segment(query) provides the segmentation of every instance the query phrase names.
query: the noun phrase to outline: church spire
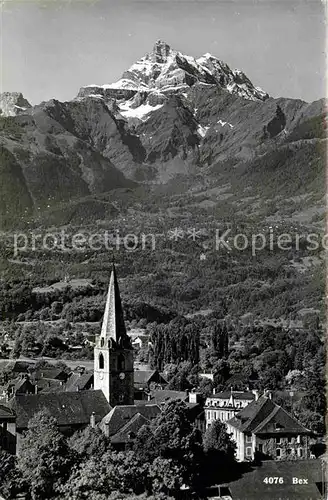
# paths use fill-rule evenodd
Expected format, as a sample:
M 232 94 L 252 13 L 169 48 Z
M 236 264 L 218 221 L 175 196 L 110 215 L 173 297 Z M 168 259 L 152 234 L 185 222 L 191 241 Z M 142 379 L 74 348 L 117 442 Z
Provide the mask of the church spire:
M 107 296 L 105 310 L 103 318 L 101 333 L 100 337 L 109 338 L 113 338 L 117 343 L 120 338 L 126 336 L 126 331 L 121 300 L 115 266 L 113 261 L 109 286 Z

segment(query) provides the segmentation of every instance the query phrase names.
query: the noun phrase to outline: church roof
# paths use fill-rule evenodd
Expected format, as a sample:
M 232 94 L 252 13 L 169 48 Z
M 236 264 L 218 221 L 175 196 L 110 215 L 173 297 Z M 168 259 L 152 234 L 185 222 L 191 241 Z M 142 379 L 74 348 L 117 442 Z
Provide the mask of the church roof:
M 107 338 L 112 337 L 117 343 L 121 336 L 126 336 L 126 331 L 122 306 L 120 294 L 116 272 L 114 264 L 113 265 L 110 280 L 107 296 L 104 315 L 102 325 L 101 333 L 101 337 Z
M 59 426 L 81 425 L 89 423 L 91 415 L 94 411 L 97 423 L 110 411 L 110 406 L 101 390 L 89 391 L 49 393 L 43 393 L 32 395 L 17 395 L 7 404 L 16 414 L 16 425 L 18 429 L 26 429 L 29 421 L 37 412 L 45 409 L 56 419 Z

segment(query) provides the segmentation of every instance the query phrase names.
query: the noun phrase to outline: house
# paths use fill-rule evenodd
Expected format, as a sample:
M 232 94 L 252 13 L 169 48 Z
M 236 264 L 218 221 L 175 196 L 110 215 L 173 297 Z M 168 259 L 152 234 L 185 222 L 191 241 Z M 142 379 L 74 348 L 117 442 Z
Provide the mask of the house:
M 116 406 L 101 420 L 100 427 L 106 436 L 110 437 L 112 445 L 119 449 L 124 449 L 136 436 L 139 430 L 142 426 L 158 416 L 161 412 L 159 406 L 155 404 L 149 405 L 128 405 Z
M 70 435 L 77 430 L 81 429 L 90 424 L 91 415 L 93 416 L 96 423 L 101 421 L 104 416 L 107 415 L 111 408 L 102 391 L 58 392 L 43 393 L 32 395 L 17 395 L 9 401 L 8 406 L 16 415 L 15 426 L 11 430 L 16 443 L 16 453 L 19 453 L 20 442 L 23 432 L 27 430 L 29 420 L 38 412 L 45 409 L 54 417 L 61 432 Z
M 188 408 L 192 420 L 197 428 L 203 433 L 205 430 L 205 415 L 203 405 L 203 398 L 201 394 L 193 391 L 179 391 L 167 390 L 151 390 L 149 394 L 149 402 L 142 402 L 147 405 L 152 404 L 157 404 L 161 410 L 168 402 L 173 401 L 177 401 L 179 400 L 184 402 Z M 139 400 L 138 403 L 141 403 Z
M 93 373 L 89 372 L 84 372 L 79 371 L 79 372 L 72 373 L 69 377 L 64 387 L 64 390 L 68 392 L 88 390 L 93 388 L 93 382 L 94 380 Z
M 34 393 L 47 392 L 61 392 L 65 390 L 64 386 L 69 376 L 69 374 L 60 368 L 54 367 L 44 367 L 46 368 L 39 369 L 31 373 L 30 380 L 34 387 Z
M 257 391 L 231 391 L 219 392 L 208 397 L 205 402 L 204 412 L 205 410 L 206 429 L 213 421 L 218 420 L 225 422 L 231 418 L 243 408 L 259 397 Z
M 65 390 L 64 385 L 65 385 L 63 381 L 54 379 L 40 378 L 42 379 L 36 380 L 35 379 L 34 384 L 35 392 L 36 394 L 41 392 L 45 393 L 52 392 L 61 392 Z
M 310 458 L 309 439 L 313 434 L 310 430 L 306 428 L 291 415 L 280 406 L 274 403 L 267 395 L 263 395 L 257 400 L 250 403 L 226 422 L 228 431 L 237 445 L 236 455 L 237 461 L 242 461 L 253 460 L 257 457 L 277 460 L 296 459 L 294 458 L 305 459 Z
M 160 414 L 162 410 L 158 404 L 150 404 L 149 403 L 141 404 L 116 406 L 104 417 L 99 425 L 106 436 L 110 437 L 111 443 L 116 449 L 121 450 L 131 445 L 141 427 L 155 418 Z M 190 418 L 195 424 L 195 426 L 203 432 L 205 427 L 203 407 L 198 403 L 186 401 L 185 404 L 189 411 Z
M 202 379 L 207 379 L 212 381 L 213 383 L 214 379 L 214 374 L 212 373 L 199 373 L 199 378 Z
M 17 395 L 24 394 L 35 394 L 35 386 L 31 382 L 28 374 L 21 374 L 20 376 L 14 379 L 10 380 L 7 384 L 5 388 L 5 396 L 6 402 L 12 397 L 17 394 Z
M 32 361 L 22 360 L 18 360 L 13 362 L 9 361 L 7 367 L 10 368 L 13 373 L 28 373 L 28 372 L 35 364 L 36 363 Z
M 53 367 L 55 368 L 45 368 L 37 370 L 33 375 L 33 378 L 38 381 L 38 380 L 42 379 L 51 380 L 58 380 L 64 382 L 68 381 L 67 380 L 69 375 L 65 371 L 60 368 L 59 368 Z
M 173 400 L 189 401 L 189 391 L 178 391 L 163 389 L 151 389 L 148 397 L 148 401 L 152 403 L 157 405 L 162 406 L 166 403 Z
M 149 391 L 151 389 L 163 389 L 168 383 L 166 379 L 156 370 L 134 370 L 134 387 L 136 391 L 140 391 L 145 390 Z
M 132 342 L 132 346 L 136 349 L 138 350 L 145 346 L 147 346 L 149 341 L 149 337 L 146 335 L 141 335 L 134 338 L 133 338 Z

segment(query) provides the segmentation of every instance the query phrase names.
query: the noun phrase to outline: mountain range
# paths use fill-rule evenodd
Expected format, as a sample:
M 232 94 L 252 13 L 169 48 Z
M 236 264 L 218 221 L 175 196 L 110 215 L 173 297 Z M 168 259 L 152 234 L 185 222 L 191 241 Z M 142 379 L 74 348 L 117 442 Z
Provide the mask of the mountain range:
M 253 84 L 242 71 L 232 69 L 224 62 L 208 53 L 197 59 L 174 50 L 165 42 L 158 40 L 152 51 L 130 67 L 117 82 L 98 85 L 94 84 L 82 87 L 74 99 L 63 103 L 55 99 L 32 106 L 22 94 L 5 92 L 0 95 L 0 126 L 1 158 L 0 167 L 1 227 L 6 228 L 42 220 L 61 212 L 60 222 L 64 222 L 70 208 L 70 221 L 94 218 L 105 219 L 117 213 L 117 205 L 111 201 L 119 194 L 142 192 L 142 197 L 159 193 L 203 196 L 208 208 L 217 202 L 207 197 L 209 190 L 220 189 L 240 198 L 259 194 L 268 197 L 313 196 L 313 205 L 322 207 L 326 128 L 324 99 L 309 104 L 299 99 L 275 98 Z

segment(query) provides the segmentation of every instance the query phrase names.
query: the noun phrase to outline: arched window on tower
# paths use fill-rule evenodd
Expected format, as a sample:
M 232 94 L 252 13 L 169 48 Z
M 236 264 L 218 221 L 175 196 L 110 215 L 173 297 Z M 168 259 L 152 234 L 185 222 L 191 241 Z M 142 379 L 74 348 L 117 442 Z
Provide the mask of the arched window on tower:
M 100 353 L 99 356 L 99 369 L 104 369 L 104 357 L 102 353 Z
M 118 370 L 121 371 L 125 370 L 125 359 L 123 354 L 120 354 L 118 357 Z
M 105 338 L 101 337 L 100 342 L 100 346 L 103 347 L 104 345 L 104 339 Z

